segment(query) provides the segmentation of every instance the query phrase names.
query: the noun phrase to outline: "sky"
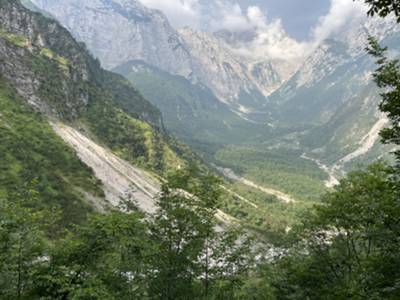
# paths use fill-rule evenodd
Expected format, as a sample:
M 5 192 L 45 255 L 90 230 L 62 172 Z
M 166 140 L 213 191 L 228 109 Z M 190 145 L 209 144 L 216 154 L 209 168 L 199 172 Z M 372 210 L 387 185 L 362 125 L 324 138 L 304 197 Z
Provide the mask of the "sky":
M 244 10 L 247 6 L 257 6 L 271 18 L 281 18 L 284 28 L 288 34 L 298 40 L 306 40 L 309 36 L 311 28 L 317 24 L 319 18 L 329 12 L 330 2 L 329 0 L 240 0 L 238 2 Z
M 313 47 L 326 38 L 338 32 L 347 24 L 358 18 L 365 17 L 366 9 L 362 1 L 344 0 L 140 0 L 145 6 L 158 9 L 165 13 L 173 26 L 177 28 L 187 26 L 200 30 L 212 32 L 222 29 L 226 29 L 236 32 L 251 30 L 257 33 L 256 38 L 248 44 L 237 50 L 252 56 L 267 56 L 275 58 L 297 59 L 301 56 L 305 56 Z

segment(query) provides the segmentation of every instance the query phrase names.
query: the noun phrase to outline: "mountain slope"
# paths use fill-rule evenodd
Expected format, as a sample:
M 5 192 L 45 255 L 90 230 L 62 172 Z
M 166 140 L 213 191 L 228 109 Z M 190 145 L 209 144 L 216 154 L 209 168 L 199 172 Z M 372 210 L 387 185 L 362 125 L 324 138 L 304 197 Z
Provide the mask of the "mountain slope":
M 86 213 L 95 209 L 101 211 L 108 209 L 108 204 L 105 200 L 101 182 L 96 179 L 92 171 L 82 163 L 71 149 L 53 132 L 46 119 L 26 105 L 24 100 L 11 88 L 7 84 L 4 79 L 0 79 L 0 137 L 1 141 L 0 146 L 0 202 L 4 200 L 12 201 L 18 195 L 40 199 L 39 204 L 48 207 L 59 207 L 62 212 L 62 218 L 64 225 L 71 223 L 78 223 L 86 218 Z
M 0 71 L 7 88 L 17 91 L 6 100 L 6 108 L 18 99 L 22 106 L 27 104 L 37 112 L 31 112 L 42 120 L 35 127 L 44 129 L 33 132 L 28 123 L 31 109 L 21 110 L 19 129 L 21 132 L 20 151 L 28 151 L 21 156 L 26 160 L 43 161 L 43 166 L 37 169 L 23 165 L 10 156 L 11 162 L 16 161 L 7 167 L 14 176 L 9 179 L 11 185 L 18 181 L 25 183 L 30 180 L 18 170 L 30 171 L 38 177 L 39 185 L 48 186 L 47 180 L 52 184 L 44 191 L 61 195 L 53 198 L 55 205 L 71 205 L 75 209 L 86 206 L 86 211 L 91 209 L 87 202 L 95 202 L 97 208 L 103 210 L 109 207 L 109 203 L 115 205 L 120 194 L 110 195 L 107 184 L 101 185 L 90 169 L 80 162 L 77 156 L 54 133 L 46 122 L 46 117 L 54 123 L 67 123 L 81 132 L 88 139 L 110 149 L 130 163 L 135 164 L 156 174 L 163 174 L 181 166 L 192 157 L 190 152 L 165 133 L 159 111 L 142 97 L 123 77 L 101 69 L 98 61 L 92 58 L 84 46 L 76 42 L 69 33 L 55 21 L 28 10 L 15 0 L 0 1 Z M 11 120 L 5 119 L 2 125 L 7 135 L 16 138 Z M 3 115 L 7 110 L 2 111 L 2 122 L 5 117 L 10 118 L 17 117 L 13 112 L 17 109 L 10 106 L 10 114 Z M 140 180 L 151 182 L 145 174 L 141 180 L 139 173 L 134 181 L 143 186 Z M 139 194 L 132 200 L 149 202 Z M 53 187 L 52 180 L 60 183 L 58 188 Z M 5 142 L 5 151 L 13 154 Z M 77 216 L 85 215 L 84 208 Z M 56 174 L 49 179 L 48 172 Z M 46 200 L 46 195 L 40 194 L 41 199 Z M 46 149 L 46 139 L 51 147 Z M 37 146 L 43 147 L 34 153 Z M 65 164 L 65 171 L 59 164 Z M 1 193 L 7 196 L 7 190 Z M 2 183 L 0 189 L 5 190 Z M 44 117 L 38 116 L 39 111 Z
M 308 58 L 294 76 L 277 91 L 268 98 L 268 104 L 275 107 L 278 123 L 300 128 L 298 140 L 312 156 L 332 165 L 337 162 L 343 164 L 351 161 L 349 154 L 358 151 L 356 156 L 363 156 L 367 151 L 360 151 L 356 149 L 362 149 L 365 137 L 379 124 L 378 132 L 385 124 L 385 116 L 379 113 L 378 108 L 380 98 L 378 89 L 372 80 L 372 72 L 375 68 L 373 61 L 366 53 L 364 49 L 367 44 L 367 37 L 371 34 L 376 34 L 383 44 L 388 45 L 396 52 L 400 47 L 400 34 L 391 21 L 368 21 L 351 28 L 347 28 L 338 38 L 324 41 Z M 378 135 L 374 134 L 374 140 L 368 139 L 368 150 L 372 149 L 372 145 L 379 141 Z M 383 148 L 377 156 L 387 151 Z
M 57 123 L 53 123 L 53 127 L 56 133 L 68 144 L 73 147 L 82 161 L 87 165 L 92 168 L 96 177 L 103 183 L 103 187 L 105 194 L 105 198 L 109 201 L 111 205 L 116 207 L 121 204 L 121 199 L 135 203 L 144 211 L 152 214 L 155 210 L 155 204 L 154 200 L 160 190 L 160 185 L 158 181 L 150 175 L 126 162 L 107 149 L 99 145 L 92 141 L 77 130 L 64 124 Z
M 256 124 L 246 121 L 235 113 L 225 104 L 220 102 L 210 89 L 200 84 L 196 84 L 192 83 L 182 76 L 173 75 L 141 61 L 132 61 L 113 70 L 131 80 L 131 82 L 140 92 L 163 112 L 164 119 L 166 127 L 177 136 L 198 150 L 205 150 L 203 145 L 215 144 L 220 145 L 232 143 L 246 143 L 246 136 L 250 139 L 252 134 L 258 131 L 263 131 L 268 132 L 268 128 L 265 128 L 265 124 Z
M 277 88 L 288 76 L 290 66 L 283 67 L 284 63 L 278 63 L 267 58 L 260 61 L 250 61 L 239 55 L 226 44 L 223 39 L 216 35 L 195 31 L 187 28 L 177 31 L 170 25 L 166 17 L 159 11 L 146 8 L 136 0 L 65 0 L 31 0 L 34 4 L 53 15 L 67 28 L 71 31 L 78 40 L 86 43 L 88 47 L 108 70 L 125 64 L 132 60 L 139 60 L 175 75 L 180 75 L 194 83 L 200 83 L 210 88 L 221 101 L 228 104 L 240 114 L 246 114 L 250 111 L 260 111 L 260 104 L 264 102 L 264 94 L 268 94 Z
M 223 101 L 239 112 L 246 113 L 260 107 L 264 100 L 264 97 L 252 79 L 250 75 L 246 61 L 242 60 L 228 49 L 221 41 L 211 34 L 193 30 L 189 28 L 185 28 L 178 31 L 189 48 L 192 56 L 195 57 L 197 63 L 194 68 L 194 73 L 199 80 L 211 88 L 216 95 Z
M 40 8 L 49 12 L 57 18 L 80 41 L 85 42 L 94 55 L 99 58 L 105 68 L 111 69 L 131 60 L 140 59 L 173 73 L 189 76 L 191 71 L 190 55 L 185 48 L 179 36 L 169 23 L 165 16 L 159 11 L 146 8 L 137 1 L 117 0 L 93 0 L 89 1 L 73 0 L 33 0 L 32 2 Z

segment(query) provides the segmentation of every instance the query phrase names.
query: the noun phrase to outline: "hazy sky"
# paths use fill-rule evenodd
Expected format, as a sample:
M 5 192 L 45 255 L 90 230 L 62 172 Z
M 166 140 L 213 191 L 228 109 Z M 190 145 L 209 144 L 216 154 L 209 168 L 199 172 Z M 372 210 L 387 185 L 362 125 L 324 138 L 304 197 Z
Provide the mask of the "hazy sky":
M 247 6 L 258 6 L 271 18 L 281 18 L 284 29 L 288 32 L 288 34 L 299 40 L 303 40 L 309 37 L 310 29 L 317 24 L 319 18 L 329 12 L 330 2 L 329 0 L 239 0 L 238 2 L 244 10 Z M 210 2 L 214 0 L 206 0 Z
M 325 24 L 330 30 L 334 26 L 340 26 L 345 22 L 345 18 L 352 18 L 355 10 L 361 6 L 360 2 L 353 3 L 353 0 L 139 0 L 148 7 L 160 9 L 168 16 L 171 23 L 176 27 L 188 26 L 199 29 L 211 31 L 223 28 L 238 30 L 242 29 L 246 26 L 245 23 L 253 23 L 255 18 L 263 18 L 263 22 L 267 24 L 279 22 L 282 29 L 299 42 L 311 39 L 316 30 L 320 27 L 324 20 L 329 19 L 329 24 Z
M 187 26 L 197 29 L 213 32 L 222 29 L 228 29 L 235 32 L 251 30 L 256 33 L 254 40 L 238 49 L 245 55 L 276 58 L 297 59 L 304 56 L 323 40 L 333 35 L 339 34 L 340 30 L 353 21 L 366 16 L 366 10 L 364 5 L 361 1 L 345 0 L 139 0 L 148 7 L 159 9 L 165 13 L 173 26 L 177 28 Z

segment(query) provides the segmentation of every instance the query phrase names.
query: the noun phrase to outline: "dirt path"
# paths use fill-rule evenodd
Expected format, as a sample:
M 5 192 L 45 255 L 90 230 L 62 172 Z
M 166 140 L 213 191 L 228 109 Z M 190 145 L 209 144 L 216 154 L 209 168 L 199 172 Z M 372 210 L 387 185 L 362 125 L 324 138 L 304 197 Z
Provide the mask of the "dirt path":
M 297 201 L 294 198 L 289 195 L 277 190 L 270 188 L 265 187 L 253 182 L 253 181 L 249 180 L 234 173 L 232 169 L 219 167 L 214 165 L 214 167 L 218 170 L 223 173 L 224 176 L 232 180 L 237 181 L 244 184 L 248 186 L 259 190 L 265 193 L 266 194 L 275 196 L 280 200 L 286 203 L 293 203 Z
M 256 209 L 258 208 L 258 206 L 249 200 L 241 196 L 235 192 L 229 189 L 224 186 L 221 185 L 222 190 L 223 189 L 229 193 L 235 196 L 235 197 Z

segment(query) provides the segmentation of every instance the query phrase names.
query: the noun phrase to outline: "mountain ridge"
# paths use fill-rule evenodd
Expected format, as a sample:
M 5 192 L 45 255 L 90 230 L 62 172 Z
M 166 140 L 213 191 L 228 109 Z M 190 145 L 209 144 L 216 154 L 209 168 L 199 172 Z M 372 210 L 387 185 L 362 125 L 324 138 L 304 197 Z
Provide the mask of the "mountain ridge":
M 131 164 L 152 173 L 155 178 L 180 167 L 196 159 L 189 150 L 166 133 L 159 110 L 146 100 L 121 76 L 102 69 L 98 61 L 94 59 L 83 45 L 75 41 L 67 30 L 62 27 L 58 22 L 26 9 L 18 1 L 2 0 L 0 6 L 0 70 L 5 86 L 4 90 L 13 89 L 21 100 L 20 105 L 40 117 L 42 131 L 31 133 L 30 124 L 20 124 L 20 134 L 25 140 L 30 133 L 33 139 L 39 143 L 32 148 L 40 153 L 30 155 L 34 158 L 39 157 L 48 169 L 43 172 L 38 168 L 38 184 L 47 188 L 39 189 L 38 197 L 47 199 L 47 191 L 58 187 L 61 196 L 55 197 L 65 209 L 76 206 L 74 209 L 82 209 L 79 218 L 88 210 L 95 209 L 102 211 L 112 209 L 126 192 L 132 196 L 130 200 L 144 203 L 150 201 L 142 196 L 142 192 L 129 192 L 137 182 L 138 186 L 142 186 L 141 179 L 150 186 L 155 185 L 145 175 L 145 171 L 129 180 L 131 186 L 123 186 L 127 189 L 114 195 L 109 192 L 110 185 L 100 176 L 95 179 L 98 173 L 97 164 L 83 164 L 71 147 L 76 149 L 102 147 L 107 154 L 113 152 L 115 162 L 118 155 L 120 164 L 124 160 L 126 165 Z M 26 166 L 26 171 L 15 166 L 27 164 L 24 160 L 32 158 L 17 156 L 9 172 L 14 172 L 11 183 L 30 169 Z M 23 113 L 20 118 L 16 110 L 10 109 L 7 103 L 17 96 L 12 96 L 4 99 L 6 110 L 1 112 L 25 120 L 28 113 Z M 8 141 L 15 138 L 13 123 L 0 124 Z M 55 158 L 57 154 L 69 158 L 64 171 Z M 81 184 L 63 173 L 75 171 L 77 179 L 82 173 Z M 56 173 L 60 173 L 49 179 L 43 176 L 54 169 Z M 71 133 L 69 137 L 81 137 L 74 140 L 67 140 L 65 133 Z M 52 148 L 47 150 L 43 141 L 47 139 Z M 46 151 L 52 154 L 49 158 L 40 158 Z M 88 146 L 78 145 L 80 141 L 88 141 Z M 69 145 L 55 136 L 56 131 Z M 64 191 L 67 186 L 76 193 Z M 71 204 L 65 202 L 66 198 L 71 197 Z M 48 122 L 53 123 L 54 133 Z M 89 182 L 94 182 L 95 186 L 91 187 Z M 70 219 L 77 220 L 68 213 Z M 92 195 L 91 190 L 95 190 L 96 194 Z M 70 131 L 61 129 L 70 127 Z M 62 156 L 59 161 L 64 162 Z M 65 124 L 60 126 L 54 124 Z

